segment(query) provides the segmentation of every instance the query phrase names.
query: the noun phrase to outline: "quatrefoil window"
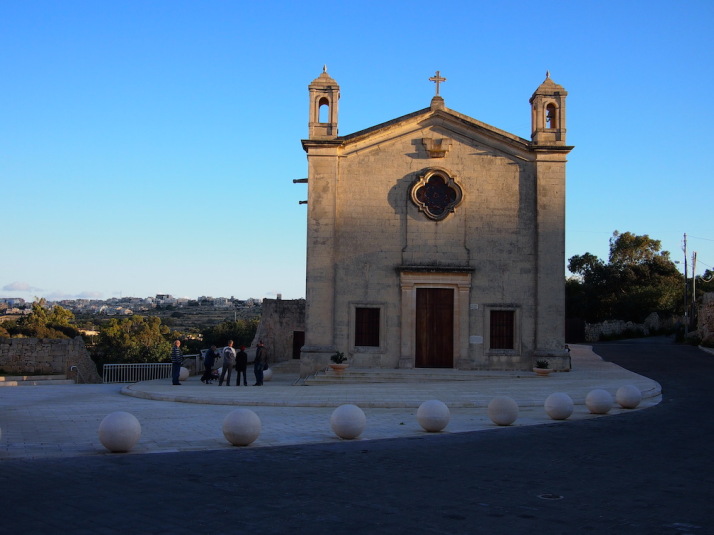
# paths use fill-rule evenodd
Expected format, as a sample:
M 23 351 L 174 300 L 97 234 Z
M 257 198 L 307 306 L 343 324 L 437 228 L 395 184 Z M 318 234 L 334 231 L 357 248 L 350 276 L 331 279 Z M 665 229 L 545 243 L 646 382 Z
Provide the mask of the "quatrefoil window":
M 417 179 L 411 187 L 411 200 L 426 216 L 433 220 L 438 221 L 443 219 L 453 212 L 462 199 L 462 189 L 450 175 L 444 169 L 431 169 Z

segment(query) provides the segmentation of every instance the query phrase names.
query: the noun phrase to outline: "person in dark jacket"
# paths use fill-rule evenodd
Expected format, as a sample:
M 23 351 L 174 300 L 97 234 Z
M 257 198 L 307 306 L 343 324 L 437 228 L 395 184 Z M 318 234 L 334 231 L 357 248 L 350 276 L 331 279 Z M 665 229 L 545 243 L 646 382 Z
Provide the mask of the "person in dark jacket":
M 263 375 L 264 367 L 267 362 L 267 355 L 264 344 L 261 339 L 258 344 L 256 350 L 254 364 L 254 372 L 256 380 L 255 386 L 263 386 Z
M 179 379 L 182 361 L 182 353 L 180 347 L 181 343 L 180 340 L 175 340 L 171 353 L 172 369 L 172 385 L 180 385 Z
M 200 380 L 206 384 L 212 384 L 213 374 L 213 368 L 215 361 L 218 356 L 215 345 L 213 345 L 206 353 L 204 360 L 204 373 Z
M 241 381 L 241 374 L 243 378 L 243 382 L 244 386 L 247 386 L 247 379 L 246 375 L 247 365 L 247 354 L 245 351 L 245 346 L 240 346 L 240 349 L 236 356 L 236 361 L 235 368 L 237 373 L 236 386 L 239 386 Z

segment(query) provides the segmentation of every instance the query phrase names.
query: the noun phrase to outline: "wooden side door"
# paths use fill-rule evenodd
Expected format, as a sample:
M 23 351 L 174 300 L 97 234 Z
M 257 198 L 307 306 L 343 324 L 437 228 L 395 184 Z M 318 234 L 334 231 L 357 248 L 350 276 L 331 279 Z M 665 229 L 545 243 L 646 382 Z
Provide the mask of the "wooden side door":
M 416 347 L 415 366 L 422 368 L 453 368 L 453 324 L 454 290 L 441 288 L 417 288 L 416 301 L 415 341 Z

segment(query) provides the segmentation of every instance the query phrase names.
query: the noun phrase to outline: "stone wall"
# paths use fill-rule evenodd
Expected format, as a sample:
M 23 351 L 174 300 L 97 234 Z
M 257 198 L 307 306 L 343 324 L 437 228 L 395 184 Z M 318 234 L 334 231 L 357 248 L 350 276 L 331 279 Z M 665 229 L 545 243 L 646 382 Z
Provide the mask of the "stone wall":
M 66 375 L 69 379 L 73 379 L 78 383 L 101 383 L 102 381 L 81 337 L 70 339 L 20 338 L 0 338 L 0 368 L 6 375 Z M 78 370 L 71 370 L 75 366 Z
M 698 312 L 698 333 L 703 345 L 710 347 L 714 347 L 714 292 L 704 293 Z
M 265 345 L 268 355 L 269 362 L 276 363 L 292 359 L 294 332 L 305 332 L 305 299 L 296 300 L 264 299 L 262 303 L 262 315 L 251 348 L 255 348 L 261 339 Z
M 595 324 L 585 323 L 585 342 L 596 342 L 604 338 L 619 336 L 625 333 L 634 333 L 643 336 L 648 336 L 655 333 L 673 328 L 675 322 L 673 319 L 667 320 L 660 319 L 658 313 L 651 313 L 643 323 L 626 322 L 621 320 L 613 320 Z

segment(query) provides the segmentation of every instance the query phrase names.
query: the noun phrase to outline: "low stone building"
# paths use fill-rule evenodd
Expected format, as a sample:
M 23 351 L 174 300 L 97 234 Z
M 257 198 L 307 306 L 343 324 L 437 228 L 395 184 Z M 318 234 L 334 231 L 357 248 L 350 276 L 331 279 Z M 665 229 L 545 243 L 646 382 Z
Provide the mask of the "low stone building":
M 300 350 L 304 343 L 305 319 L 305 300 L 263 299 L 261 319 L 256 332 L 249 354 L 251 360 L 258 342 L 262 340 L 267 350 L 269 362 L 273 364 L 300 358 Z

